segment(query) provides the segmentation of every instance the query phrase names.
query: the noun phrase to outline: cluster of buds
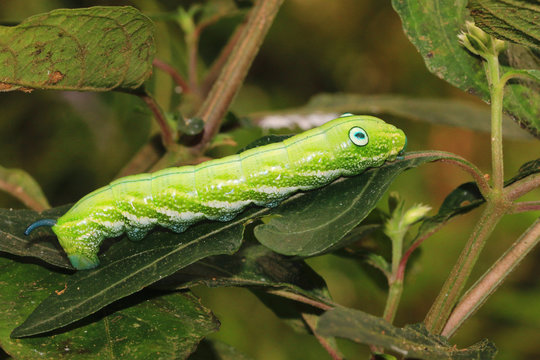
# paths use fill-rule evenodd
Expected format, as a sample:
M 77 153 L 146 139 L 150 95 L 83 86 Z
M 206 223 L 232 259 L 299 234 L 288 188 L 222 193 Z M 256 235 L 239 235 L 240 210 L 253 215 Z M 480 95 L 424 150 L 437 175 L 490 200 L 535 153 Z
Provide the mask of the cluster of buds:
M 500 52 L 505 50 L 507 45 L 505 41 L 494 38 L 476 26 L 471 21 L 467 21 L 465 25 L 466 27 L 466 31 L 462 31 L 458 36 L 460 43 L 469 51 L 474 54 L 485 58 L 493 55 L 498 56 Z

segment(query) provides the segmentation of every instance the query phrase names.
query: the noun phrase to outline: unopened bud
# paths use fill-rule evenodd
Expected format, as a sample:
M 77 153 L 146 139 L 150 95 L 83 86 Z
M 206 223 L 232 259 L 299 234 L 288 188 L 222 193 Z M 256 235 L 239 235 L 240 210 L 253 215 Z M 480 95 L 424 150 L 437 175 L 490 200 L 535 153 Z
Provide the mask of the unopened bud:
M 403 217 L 403 223 L 407 225 L 411 225 L 415 223 L 425 217 L 425 216 L 431 209 L 431 207 L 426 205 L 421 204 L 417 204 L 412 207 L 406 211 Z
M 467 50 L 476 55 L 486 58 L 491 55 L 497 56 L 500 52 L 506 49 L 506 42 L 495 38 L 491 36 L 475 25 L 473 22 L 467 21 L 465 25 L 466 31 L 457 35 L 460 42 Z

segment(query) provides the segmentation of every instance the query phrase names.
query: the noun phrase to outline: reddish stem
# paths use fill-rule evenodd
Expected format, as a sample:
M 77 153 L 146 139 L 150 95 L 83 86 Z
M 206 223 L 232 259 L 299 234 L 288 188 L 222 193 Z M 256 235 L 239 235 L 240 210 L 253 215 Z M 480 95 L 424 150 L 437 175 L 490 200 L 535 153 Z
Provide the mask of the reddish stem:
M 190 89 L 187 83 L 184 79 L 174 67 L 170 65 L 159 59 L 155 58 L 153 61 L 153 65 L 157 68 L 164 71 L 169 74 L 176 84 L 181 88 L 183 93 L 189 93 Z
M 197 147 L 197 151 L 204 152 L 212 138 L 217 134 L 222 120 L 232 101 L 242 85 L 249 69 L 283 1 L 284 0 L 259 0 L 250 12 L 248 22 L 233 50 L 208 96 L 198 112 L 197 116 L 205 120 L 206 124 L 204 133 L 200 143 Z
M 137 94 L 147 105 L 153 113 L 156 120 L 159 126 L 161 131 L 162 139 L 164 146 L 168 149 L 173 147 L 175 143 L 174 138 L 175 138 L 173 129 L 169 125 L 165 117 L 155 99 L 147 93 L 141 93 Z

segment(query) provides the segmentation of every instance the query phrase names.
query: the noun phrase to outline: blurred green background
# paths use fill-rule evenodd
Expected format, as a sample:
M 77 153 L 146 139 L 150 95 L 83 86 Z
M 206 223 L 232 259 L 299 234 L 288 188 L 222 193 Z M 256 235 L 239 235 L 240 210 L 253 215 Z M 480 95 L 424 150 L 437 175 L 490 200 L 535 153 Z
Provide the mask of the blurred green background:
M 477 102 L 476 98 L 452 87 L 428 72 L 421 58 L 402 31 L 400 20 L 388 1 L 324 0 L 287 0 L 284 4 L 232 108 L 237 115 L 247 115 L 251 112 L 292 108 L 304 105 L 311 96 L 324 92 L 337 92 L 367 94 L 398 94 L 419 97 L 461 98 Z M 53 206 L 74 202 L 90 191 L 109 182 L 156 130 L 150 114 L 139 99 L 126 94 L 35 91 L 30 94 L 15 92 L 0 94 L 0 165 L 7 168 L 23 168 L 38 180 Z M 492 339 L 500 350 L 498 359 L 540 359 L 540 252 L 534 251 L 472 320 L 468 321 L 453 339 L 459 346 L 468 346 L 483 338 Z M 313 337 L 296 333 L 278 319 L 246 289 L 208 289 L 200 287 L 194 290 L 215 313 L 222 323 L 222 330 L 211 337 L 227 342 L 256 359 L 324 359 L 328 357 Z M 397 326 L 422 321 L 475 223 L 479 214 L 478 210 L 452 222 L 423 245 L 420 256 L 408 270 L 403 298 L 396 320 Z M 307 260 L 326 280 L 334 298 L 338 303 L 379 315 L 384 309 L 385 290 L 379 286 L 353 261 L 328 255 Z M 490 169 L 489 135 L 468 130 L 387 117 L 407 133 L 410 150 L 436 149 L 456 153 L 472 161 L 487 173 Z M 436 209 L 451 190 L 470 178 L 462 172 L 445 164 L 429 164 L 401 175 L 391 188 L 401 193 L 409 205 L 420 202 L 429 204 Z M 0 2 L 0 21 L 12 24 L 32 15 L 62 7 L 72 8 L 99 5 L 133 5 L 149 15 L 190 5 L 196 1 L 123 1 L 30 0 Z M 538 216 L 537 212 L 506 217 L 487 244 L 474 275 L 479 276 Z M 185 74 L 185 59 L 180 28 L 171 23 L 158 23 L 156 34 L 158 57 L 172 64 Z M 201 72 L 219 52 L 241 16 L 223 19 L 206 30 L 201 37 Z M 506 174 L 508 178 L 525 162 L 539 157 L 540 147 L 538 140 L 520 141 L 504 142 Z M 152 82 L 153 93 L 162 107 L 169 111 L 173 103 L 173 83 L 161 72 L 156 70 Z M 366 359 L 366 348 L 346 341 L 339 341 L 348 359 Z M 21 204 L 6 194 L 0 192 L 0 207 L 21 208 Z M 539 198 L 539 191 L 528 195 L 529 199 Z

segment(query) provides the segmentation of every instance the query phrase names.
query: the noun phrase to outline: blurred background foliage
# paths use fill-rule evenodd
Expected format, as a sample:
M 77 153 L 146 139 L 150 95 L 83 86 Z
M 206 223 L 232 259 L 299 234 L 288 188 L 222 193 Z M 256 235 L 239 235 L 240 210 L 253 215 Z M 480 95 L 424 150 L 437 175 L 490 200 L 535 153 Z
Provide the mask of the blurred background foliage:
M 420 56 L 404 34 L 398 17 L 388 1 L 324 0 L 288 0 L 284 4 L 231 110 L 239 116 L 261 111 L 301 107 L 314 95 L 325 92 L 336 92 L 365 94 L 396 94 L 420 97 L 461 98 L 475 103 L 480 100 L 453 87 L 429 73 Z M 74 202 L 90 191 L 109 182 L 157 129 L 148 110 L 137 97 L 119 93 L 92 93 L 35 91 L 30 94 L 15 92 L 0 94 L 0 165 L 7 168 L 22 168 L 36 178 L 53 206 Z M 486 337 L 493 340 L 499 349 L 499 359 L 528 359 L 540 357 L 540 252 L 535 251 L 476 315 L 453 338 L 461 348 Z M 277 318 L 246 289 L 208 289 L 199 287 L 194 290 L 215 313 L 222 323 L 221 331 L 211 336 L 236 347 L 256 359 L 315 359 L 328 357 L 313 337 L 296 333 Z M 422 321 L 477 219 L 478 210 L 452 222 L 423 245 L 421 254 L 409 268 L 402 303 L 397 313 L 396 326 Z M 336 302 L 378 315 L 382 314 L 386 290 L 353 261 L 328 255 L 307 260 L 326 280 Z M 489 135 L 464 129 L 387 117 L 387 121 L 394 123 L 406 132 L 410 150 L 438 149 L 459 154 L 487 171 L 490 166 Z M 452 189 L 469 179 L 467 175 L 447 165 L 435 163 L 402 174 L 391 188 L 402 194 L 409 204 L 421 202 L 437 208 Z M 100 5 L 133 5 L 148 15 L 176 10 L 179 5 L 186 7 L 197 2 L 178 0 L 91 1 L 69 0 L 0 1 L 0 21 L 10 25 L 32 15 L 63 7 L 73 8 Z M 498 227 L 483 253 L 474 274 L 479 275 L 538 217 L 538 212 L 507 216 Z M 240 13 L 222 20 L 203 31 L 200 47 L 200 72 L 204 71 L 216 56 L 242 17 Z M 185 73 L 186 61 L 181 30 L 173 23 L 157 22 L 157 57 L 170 63 Z M 538 157 L 540 146 L 538 140 L 506 140 L 504 144 L 507 178 L 514 174 L 522 163 Z M 172 80 L 156 69 L 149 88 L 164 110 L 174 110 L 176 96 Z M 367 358 L 366 348 L 341 340 L 340 344 L 348 359 Z M 259 136 L 260 132 L 235 132 L 239 148 Z M 0 193 L 0 207 L 20 208 L 24 206 L 4 193 Z M 529 194 L 528 199 L 538 199 L 538 191 Z

